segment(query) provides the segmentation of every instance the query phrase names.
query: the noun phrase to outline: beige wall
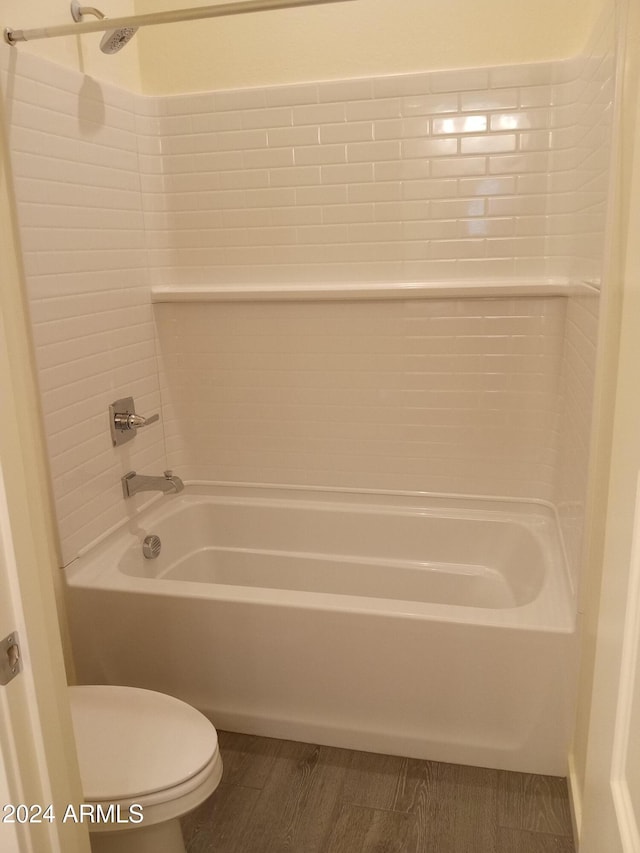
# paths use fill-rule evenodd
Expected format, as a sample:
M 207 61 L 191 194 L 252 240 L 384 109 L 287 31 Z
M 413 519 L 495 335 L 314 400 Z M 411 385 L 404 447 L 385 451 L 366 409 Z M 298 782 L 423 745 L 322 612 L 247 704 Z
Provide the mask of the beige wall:
M 152 94 L 233 88 L 417 71 L 548 60 L 570 56 L 581 50 L 603 4 L 602 0 L 450 0 L 444 4 L 414 0 L 353 0 L 333 5 L 274 11 L 229 18 L 151 27 L 139 34 L 143 90 Z M 133 0 L 138 14 L 181 7 L 177 0 Z M 208 5 L 212 0 L 200 0 L 187 5 Z
M 637 814 L 637 801 L 630 802 L 628 813 L 614 812 L 612 797 L 613 781 L 623 786 L 637 777 L 638 750 L 630 752 L 622 772 L 612 765 L 613 739 L 622 718 L 617 702 L 625 700 L 626 681 L 620 684 L 620 662 L 622 652 L 633 541 L 637 479 L 640 468 L 640 402 L 637 392 L 637 371 L 640 358 L 640 248 L 637 237 L 640 220 L 640 144 L 636 133 L 640 115 L 638 46 L 640 42 L 640 8 L 633 2 L 627 38 L 627 61 L 622 118 L 620 185 L 617 212 L 615 271 L 612 280 L 612 301 L 608 313 L 603 383 L 616 391 L 610 455 L 606 440 L 611 418 L 604 413 L 600 419 L 601 436 L 594 485 L 593 542 L 590 564 L 588 596 L 585 600 L 585 637 L 578 722 L 574 747 L 575 777 L 584 800 L 581 850 L 586 853 L 627 849 L 619 837 Z M 603 412 L 611 408 L 612 393 L 603 392 Z
M 549 60 L 570 56 L 581 50 L 604 0 L 486 0 L 482 3 L 454 0 L 442 5 L 413 0 L 351 0 L 342 4 L 261 13 L 238 17 L 151 27 L 142 31 L 121 53 L 107 57 L 98 50 L 99 34 L 36 41 L 18 46 L 15 50 L 31 52 L 103 80 L 148 93 L 168 93 L 255 86 L 460 67 Z M 29 28 L 70 22 L 67 0 L 54 5 L 48 0 L 32 0 L 27 6 L 20 0 L 0 0 L 2 27 Z M 209 4 L 210 0 L 189 0 L 100 0 L 97 5 L 110 17 Z
M 31 53 L 80 71 L 98 79 L 140 91 L 140 77 L 138 51 L 135 40 L 115 56 L 104 55 L 99 49 L 100 34 L 94 33 L 78 37 L 66 37 L 34 41 L 20 44 L 15 47 L 16 54 L 23 52 Z M 60 0 L 55 3 L 50 0 L 29 0 L 28 4 L 20 0 L 0 0 L 0 9 L 2 13 L 1 28 L 23 29 L 44 27 L 72 23 L 69 7 L 69 0 Z M 95 4 L 108 17 L 134 14 L 133 0 L 96 0 Z M 83 5 L 95 5 L 87 0 Z
M 583 618 L 582 658 L 576 727 L 570 762 L 574 800 L 579 812 L 586 784 L 588 751 L 609 745 L 610 731 L 592 719 L 594 674 L 597 645 L 603 634 L 611 635 L 610 625 L 602 623 L 601 604 L 602 589 L 610 589 L 609 617 L 622 625 L 626 598 L 624 587 L 629 560 L 633 499 L 640 448 L 635 427 L 640 411 L 637 395 L 629 392 L 635 386 L 638 360 L 638 280 L 640 264 L 637 248 L 637 224 L 640 211 L 637 194 L 633 194 L 632 177 L 637 182 L 640 151 L 636 136 L 640 105 L 638 101 L 640 14 L 637 4 L 632 3 L 626 41 L 615 182 L 616 194 L 612 211 L 613 221 L 601 330 L 602 340 L 596 392 L 591 480 L 591 494 L 586 563 L 581 599 Z M 613 687 L 609 694 L 612 709 L 615 691 Z M 611 677 L 616 677 L 615 667 L 611 667 Z M 618 420 L 614 433 L 614 412 Z

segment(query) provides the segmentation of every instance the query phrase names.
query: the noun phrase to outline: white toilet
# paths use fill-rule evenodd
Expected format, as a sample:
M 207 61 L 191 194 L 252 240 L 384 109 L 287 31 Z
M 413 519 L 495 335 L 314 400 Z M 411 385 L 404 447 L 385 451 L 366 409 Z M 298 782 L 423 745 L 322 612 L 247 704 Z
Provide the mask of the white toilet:
M 217 788 L 222 776 L 222 762 L 215 728 L 204 715 L 184 702 L 164 694 L 137 688 L 114 686 L 75 686 L 69 688 L 72 715 L 85 803 L 83 807 L 84 822 L 89 825 L 92 853 L 186 853 L 178 819 L 206 799 Z

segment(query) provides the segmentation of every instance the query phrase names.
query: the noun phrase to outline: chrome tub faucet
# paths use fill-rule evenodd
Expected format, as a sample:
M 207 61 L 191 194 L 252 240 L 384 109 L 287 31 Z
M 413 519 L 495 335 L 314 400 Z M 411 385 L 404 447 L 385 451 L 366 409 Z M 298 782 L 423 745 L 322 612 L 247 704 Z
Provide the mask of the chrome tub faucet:
M 170 470 L 166 470 L 162 476 L 153 476 L 139 475 L 134 471 L 130 471 L 121 478 L 124 496 L 126 498 L 131 497 L 139 492 L 148 491 L 160 491 L 166 493 L 178 493 L 184 489 L 183 481 Z

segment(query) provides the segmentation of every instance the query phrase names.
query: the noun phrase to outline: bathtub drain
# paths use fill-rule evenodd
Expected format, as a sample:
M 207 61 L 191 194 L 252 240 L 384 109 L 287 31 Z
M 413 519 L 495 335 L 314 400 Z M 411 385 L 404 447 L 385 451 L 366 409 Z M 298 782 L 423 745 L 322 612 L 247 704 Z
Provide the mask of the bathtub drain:
M 159 536 L 153 534 L 145 537 L 142 548 L 144 557 L 147 559 L 155 559 L 160 555 L 162 544 Z

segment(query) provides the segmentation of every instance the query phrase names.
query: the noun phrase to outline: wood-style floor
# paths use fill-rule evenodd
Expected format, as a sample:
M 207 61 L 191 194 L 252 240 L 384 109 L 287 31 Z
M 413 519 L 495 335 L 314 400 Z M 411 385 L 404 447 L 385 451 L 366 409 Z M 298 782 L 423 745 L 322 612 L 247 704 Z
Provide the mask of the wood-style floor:
M 213 796 L 184 820 L 183 829 L 188 853 L 574 853 L 566 782 L 559 778 L 492 770 L 395 757 L 224 732 L 218 734 L 224 765 L 223 781 Z

